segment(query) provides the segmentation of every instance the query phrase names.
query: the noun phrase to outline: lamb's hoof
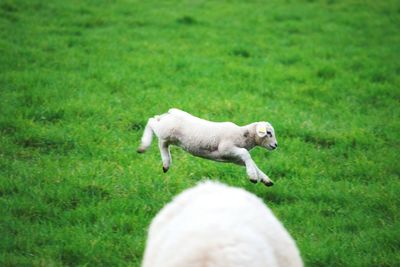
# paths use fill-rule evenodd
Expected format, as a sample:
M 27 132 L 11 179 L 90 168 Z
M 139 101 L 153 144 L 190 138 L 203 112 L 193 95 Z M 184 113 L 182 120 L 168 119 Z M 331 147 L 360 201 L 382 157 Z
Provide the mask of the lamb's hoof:
M 141 147 L 140 146 L 137 150 L 137 153 L 144 153 L 145 151 L 145 149 Z
M 259 181 L 250 179 L 250 183 L 251 181 L 254 185 L 255 184 Z
M 167 168 L 163 166 L 163 172 L 166 173 L 167 172 L 169 168 Z
M 271 181 L 262 181 L 263 184 L 269 187 L 272 186 L 273 186 L 273 182 Z

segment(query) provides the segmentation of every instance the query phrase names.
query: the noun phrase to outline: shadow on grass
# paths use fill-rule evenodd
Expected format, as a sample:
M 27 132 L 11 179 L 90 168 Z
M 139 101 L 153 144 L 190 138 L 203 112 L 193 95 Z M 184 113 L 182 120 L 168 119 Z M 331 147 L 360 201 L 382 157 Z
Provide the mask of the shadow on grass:
M 303 142 L 311 144 L 319 148 L 329 149 L 336 145 L 337 141 L 334 137 L 326 135 L 322 136 L 321 134 L 308 132 L 301 131 L 299 132 L 295 132 L 288 130 L 282 129 L 281 134 L 282 136 L 292 138 L 300 138 Z
M 59 138 L 37 137 L 34 136 L 30 137 L 23 137 L 15 141 L 15 143 L 24 148 L 29 149 L 33 149 L 37 150 L 42 153 L 48 153 L 52 152 L 63 153 L 67 153 L 75 148 L 75 141 L 71 140 Z
M 182 17 L 177 19 L 176 21 L 178 24 L 189 25 L 193 25 L 198 23 L 193 17 L 189 16 L 184 16 Z
M 263 196 L 261 196 L 264 201 L 265 201 L 267 205 L 270 203 L 277 204 L 277 205 L 294 203 L 298 201 L 298 198 L 292 195 L 282 192 L 276 192 L 271 190 L 271 191 L 266 192 Z
M 232 51 L 232 55 L 240 57 L 247 58 L 251 57 L 250 51 L 249 53 L 247 50 L 243 49 L 236 49 Z
M 128 130 L 133 131 L 140 131 L 144 129 L 146 124 L 146 122 L 142 121 L 136 121 L 132 122 L 128 127 Z

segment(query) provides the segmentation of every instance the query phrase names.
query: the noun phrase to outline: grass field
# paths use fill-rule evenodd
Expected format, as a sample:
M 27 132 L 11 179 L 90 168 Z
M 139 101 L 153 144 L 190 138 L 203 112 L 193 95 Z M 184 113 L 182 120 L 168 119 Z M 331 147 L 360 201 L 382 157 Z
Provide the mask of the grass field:
M 0 0 L 0 266 L 140 266 L 148 226 L 153 216 L 175 195 L 206 177 L 246 189 L 262 198 L 273 210 L 296 240 L 307 266 L 400 266 L 400 87 L 400 1 L 313 1 L 112 1 L 78 1 Z M 168 111 L 170 107 L 180 108 L 200 117 L 216 121 L 232 121 L 240 125 L 262 120 L 270 121 L 274 125 L 280 147 L 272 153 L 258 147 L 252 151 L 254 160 L 276 183 L 270 188 L 247 181 L 245 169 L 235 165 L 217 163 L 193 157 L 176 148 L 172 149 L 173 164 L 168 174 L 163 174 L 159 153 L 156 144 L 145 154 L 136 154 L 136 148 L 148 117 Z

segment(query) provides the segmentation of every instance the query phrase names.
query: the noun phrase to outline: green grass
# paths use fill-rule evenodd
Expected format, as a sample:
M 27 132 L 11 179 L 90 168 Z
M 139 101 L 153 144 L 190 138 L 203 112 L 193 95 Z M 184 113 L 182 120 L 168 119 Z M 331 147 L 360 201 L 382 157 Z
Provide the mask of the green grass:
M 396 1 L 183 1 L 24 1 L 0 0 L 0 266 L 140 266 L 148 225 L 159 209 L 175 195 L 206 177 L 246 189 L 262 198 L 273 210 L 296 240 L 307 266 L 400 266 L 400 141 L 400 3 Z M 280 146 L 278 150 L 270 153 L 260 147 L 251 152 L 255 161 L 275 182 L 275 187 L 269 188 L 249 183 L 244 168 L 234 165 L 217 163 L 193 157 L 176 148 L 172 149 L 173 164 L 168 174 L 163 174 L 156 144 L 145 155 L 135 153 L 147 118 L 167 111 L 171 107 L 180 108 L 203 118 L 216 121 L 232 121 L 241 125 L 265 119 L 274 125 Z

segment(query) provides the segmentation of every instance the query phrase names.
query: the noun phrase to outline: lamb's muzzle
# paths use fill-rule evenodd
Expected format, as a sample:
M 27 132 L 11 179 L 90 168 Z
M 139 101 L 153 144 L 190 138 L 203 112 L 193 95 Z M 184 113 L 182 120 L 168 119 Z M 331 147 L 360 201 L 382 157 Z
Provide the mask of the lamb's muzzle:
M 278 144 L 276 143 L 274 144 L 269 145 L 269 147 L 273 150 L 277 148 L 278 146 Z

